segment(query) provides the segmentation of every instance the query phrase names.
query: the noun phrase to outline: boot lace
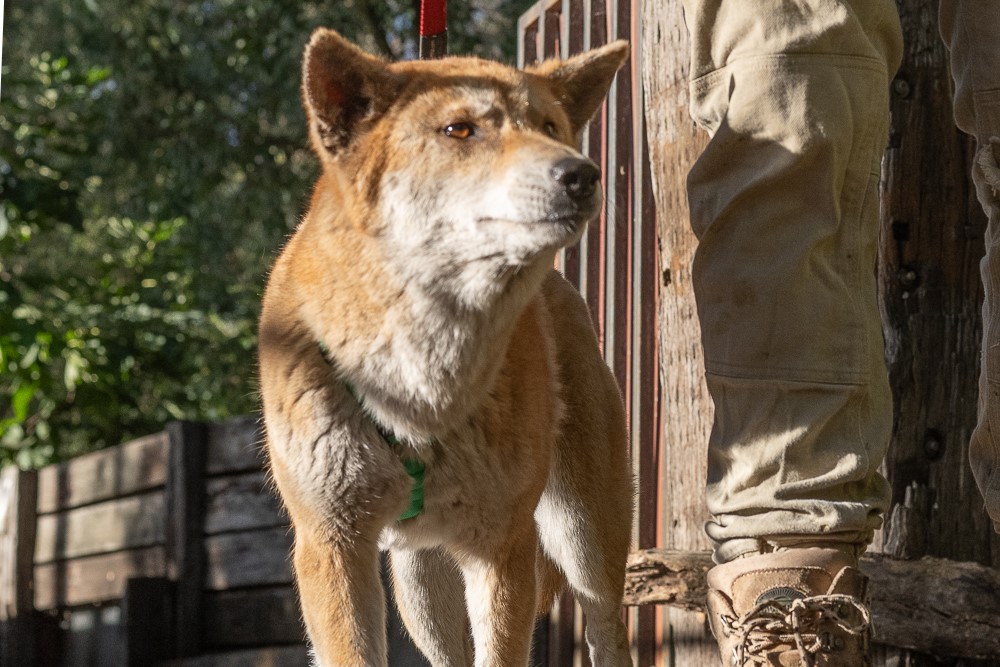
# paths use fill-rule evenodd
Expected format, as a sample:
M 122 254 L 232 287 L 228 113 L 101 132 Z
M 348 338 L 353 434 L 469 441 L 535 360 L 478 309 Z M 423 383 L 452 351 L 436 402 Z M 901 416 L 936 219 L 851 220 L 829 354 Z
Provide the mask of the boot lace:
M 721 617 L 723 625 L 730 634 L 737 634 L 739 641 L 732 655 L 732 664 L 737 667 L 752 665 L 770 665 L 768 654 L 779 646 L 793 646 L 797 651 L 804 667 L 815 667 L 818 653 L 841 650 L 846 646 L 844 638 L 832 628 L 852 637 L 860 637 L 869 629 L 871 620 L 870 611 L 853 596 L 839 594 L 830 594 L 795 599 L 790 607 L 773 600 L 760 603 L 738 618 L 725 615 Z

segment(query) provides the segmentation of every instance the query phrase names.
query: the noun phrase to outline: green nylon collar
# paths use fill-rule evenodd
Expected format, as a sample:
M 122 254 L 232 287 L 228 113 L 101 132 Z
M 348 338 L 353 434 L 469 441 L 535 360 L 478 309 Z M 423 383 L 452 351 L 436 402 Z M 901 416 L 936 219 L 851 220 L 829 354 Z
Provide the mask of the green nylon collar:
M 406 520 L 417 516 L 422 512 L 424 504 L 424 480 L 425 464 L 420 459 L 405 457 L 400 457 L 406 471 L 412 479 L 413 483 L 411 488 L 410 503 L 406 510 L 399 516 L 399 520 Z M 346 388 L 358 403 L 383 439 L 392 447 L 398 451 L 402 445 L 394 433 L 385 429 L 378 421 L 374 419 L 366 407 L 363 399 L 351 382 L 344 381 Z
M 410 496 L 410 503 L 406 510 L 397 519 L 401 521 L 416 517 L 424 510 L 424 480 L 425 464 L 419 459 L 401 456 L 401 460 L 407 473 L 412 478 L 412 484 Z M 357 391 L 353 384 L 345 380 L 344 384 L 348 391 L 359 405 L 385 442 L 398 452 L 402 445 L 394 433 L 384 428 L 371 414 L 365 405 L 363 398 Z M 319 346 L 322 355 L 329 364 L 328 347 L 320 341 Z

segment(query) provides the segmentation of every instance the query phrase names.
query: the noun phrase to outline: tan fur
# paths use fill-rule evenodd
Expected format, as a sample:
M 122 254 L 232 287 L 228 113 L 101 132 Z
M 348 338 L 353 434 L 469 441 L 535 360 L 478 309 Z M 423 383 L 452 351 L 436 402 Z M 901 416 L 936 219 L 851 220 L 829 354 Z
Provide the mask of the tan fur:
M 376 550 L 390 551 L 397 602 L 412 636 L 434 665 L 526 666 L 534 617 L 545 609 L 566 580 L 588 615 L 588 638 L 595 667 L 632 665 L 619 608 L 633 512 L 622 397 L 601 357 L 586 307 L 577 292 L 550 268 L 557 249 L 578 239 L 599 208 L 600 193 L 571 186 L 559 165 L 584 168 L 574 140 L 598 106 L 628 50 L 622 42 L 526 73 L 471 58 L 386 64 L 361 52 L 331 31 L 315 32 L 305 55 L 303 91 L 312 144 L 324 167 L 305 218 L 274 266 L 265 295 L 260 327 L 260 379 L 272 472 L 295 528 L 294 565 L 305 621 L 318 666 L 385 665 L 384 608 Z M 402 457 L 421 459 L 425 465 L 425 510 L 414 519 L 397 520 L 408 504 L 411 485 Z M 445 128 L 460 122 L 476 129 L 469 138 L 448 137 Z M 403 441 L 398 451 L 381 439 L 373 419 Z M 364 409 L 345 387 L 349 380 L 363 397 Z

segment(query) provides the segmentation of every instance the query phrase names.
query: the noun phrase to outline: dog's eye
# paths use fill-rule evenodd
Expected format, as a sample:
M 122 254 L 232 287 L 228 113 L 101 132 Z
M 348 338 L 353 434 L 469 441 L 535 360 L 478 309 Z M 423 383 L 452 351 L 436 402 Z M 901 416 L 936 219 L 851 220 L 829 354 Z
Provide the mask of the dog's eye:
M 475 134 L 475 128 L 472 124 L 466 123 L 451 123 L 444 128 L 443 132 L 446 136 L 458 139 L 467 139 Z
M 553 138 L 557 138 L 558 132 L 556 125 L 550 121 L 546 121 L 543 127 L 546 133 L 549 137 Z

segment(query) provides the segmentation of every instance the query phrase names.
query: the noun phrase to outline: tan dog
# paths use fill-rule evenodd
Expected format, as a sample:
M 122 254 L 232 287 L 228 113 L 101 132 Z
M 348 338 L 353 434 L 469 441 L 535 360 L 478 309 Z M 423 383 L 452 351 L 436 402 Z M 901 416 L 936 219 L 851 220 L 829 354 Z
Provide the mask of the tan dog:
M 330 30 L 316 31 L 305 53 L 303 91 L 312 143 L 323 167 L 308 213 L 277 261 L 266 291 L 260 327 L 261 384 L 272 473 L 295 526 L 294 567 L 307 629 L 318 664 L 325 667 L 386 665 L 385 615 L 377 549 L 389 549 L 399 610 L 417 644 L 435 666 L 523 667 L 528 661 L 533 621 L 566 581 L 587 614 L 587 637 L 595 667 L 632 665 L 620 608 L 634 501 L 623 409 L 617 385 L 603 362 L 585 304 L 575 290 L 551 269 L 556 250 L 577 240 L 601 206 L 598 169 L 572 147 L 582 128 L 598 107 L 629 49 L 621 42 L 560 62 L 547 62 L 526 72 L 471 58 L 389 64 L 367 55 Z

